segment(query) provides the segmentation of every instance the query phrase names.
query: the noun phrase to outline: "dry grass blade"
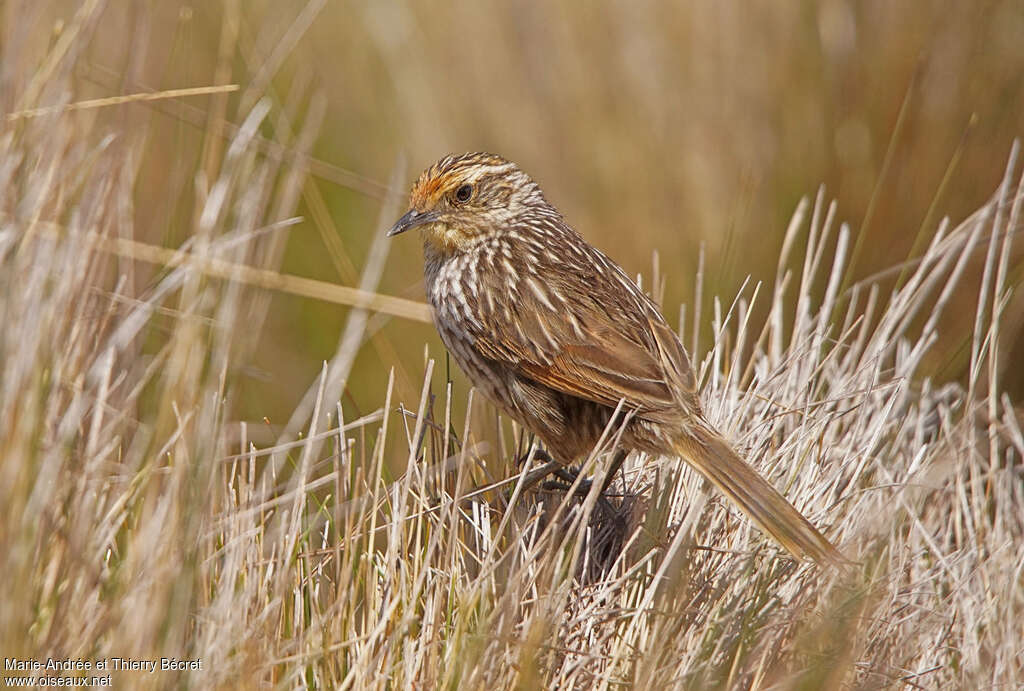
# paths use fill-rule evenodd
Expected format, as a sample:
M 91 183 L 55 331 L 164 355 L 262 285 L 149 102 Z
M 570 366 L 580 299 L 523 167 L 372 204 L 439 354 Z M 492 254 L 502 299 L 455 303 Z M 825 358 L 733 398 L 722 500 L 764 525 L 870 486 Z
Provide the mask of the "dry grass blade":
M 187 88 L 152 92 L 145 92 L 113 97 L 86 100 L 62 105 L 44 107 L 13 112 L 5 115 L 8 122 L 54 114 L 131 103 L 148 102 L 167 99 L 235 92 L 239 89 L 239 85 L 235 84 Z
M 424 303 L 303 277 L 285 274 L 269 269 L 261 269 L 213 257 L 201 257 L 182 251 L 120 238 L 97 237 L 97 246 L 104 251 L 126 257 L 173 268 L 187 264 L 211 277 L 238 282 L 260 288 L 367 310 L 410 320 L 429 323 L 431 319 L 429 306 Z

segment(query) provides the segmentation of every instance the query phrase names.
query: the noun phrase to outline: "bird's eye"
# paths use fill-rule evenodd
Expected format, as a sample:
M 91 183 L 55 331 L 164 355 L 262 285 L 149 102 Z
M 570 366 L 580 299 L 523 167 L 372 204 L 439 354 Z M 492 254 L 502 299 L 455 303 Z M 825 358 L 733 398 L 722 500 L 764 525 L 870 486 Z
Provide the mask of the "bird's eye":
M 455 195 L 455 200 L 460 203 L 464 203 L 468 201 L 472 195 L 473 189 L 471 184 L 464 184 L 457 188 Z

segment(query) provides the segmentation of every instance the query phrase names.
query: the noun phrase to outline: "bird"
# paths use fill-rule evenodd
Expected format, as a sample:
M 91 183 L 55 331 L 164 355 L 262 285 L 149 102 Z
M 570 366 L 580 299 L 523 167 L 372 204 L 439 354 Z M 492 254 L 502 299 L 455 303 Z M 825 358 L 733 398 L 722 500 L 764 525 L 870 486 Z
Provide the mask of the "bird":
M 539 438 L 549 456 L 563 467 L 589 455 L 617 410 L 626 411 L 621 448 L 683 459 L 738 506 L 755 523 L 797 559 L 810 558 L 823 565 L 848 563 L 835 546 L 744 459 L 705 417 L 689 356 L 653 300 L 636 285 L 618 264 L 578 234 L 547 199 L 539 185 L 511 161 L 497 155 L 479 152 L 445 156 L 420 174 L 409 194 L 409 208 L 386 233 L 390 237 L 418 229 L 423 247 L 425 292 L 442 342 L 473 385 L 505 413 Z

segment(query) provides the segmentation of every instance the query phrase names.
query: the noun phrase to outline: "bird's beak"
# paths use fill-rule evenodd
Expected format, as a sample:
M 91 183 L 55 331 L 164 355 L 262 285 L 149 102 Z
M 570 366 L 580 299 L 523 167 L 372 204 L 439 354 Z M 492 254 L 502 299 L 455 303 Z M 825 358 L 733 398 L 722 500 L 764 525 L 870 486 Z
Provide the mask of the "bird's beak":
M 437 215 L 434 211 L 422 212 L 412 209 L 400 218 L 391 228 L 387 233 L 387 237 L 392 237 L 415 227 L 430 223 L 437 220 Z

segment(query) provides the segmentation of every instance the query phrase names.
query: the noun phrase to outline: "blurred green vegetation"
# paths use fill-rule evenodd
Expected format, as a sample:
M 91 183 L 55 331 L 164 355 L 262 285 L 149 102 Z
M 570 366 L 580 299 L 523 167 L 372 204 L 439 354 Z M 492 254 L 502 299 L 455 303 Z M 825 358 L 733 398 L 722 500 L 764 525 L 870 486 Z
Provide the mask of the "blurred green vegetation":
M 911 3 L 875 1 L 664 3 L 651 0 L 584 3 L 413 3 L 400 0 L 352 2 L 124 0 L 107 4 L 75 66 L 76 100 L 153 89 L 239 83 L 235 94 L 88 112 L 75 117 L 107 119 L 123 138 L 148 127 L 134 209 L 136 238 L 177 247 L 193 228 L 194 198 L 218 158 L 204 149 L 209 118 L 220 112 L 237 125 L 267 79 L 274 108 L 262 134 L 286 143 L 321 98 L 326 109 L 312 155 L 354 175 L 315 176 L 300 207 L 304 222 L 285 229 L 281 271 L 354 286 L 380 218 L 385 182 L 396 171 L 405 182 L 448 151 L 489 150 L 513 159 L 532 175 L 574 226 L 631 272 L 649 275 L 655 250 L 667 280 L 666 313 L 675 324 L 680 302 L 692 303 L 699 250 L 707 248 L 703 347 L 710 337 L 710 296 L 731 300 L 747 275 L 761 281 L 773 277 L 785 228 L 797 202 L 823 185 L 839 204 L 839 218 L 866 235 L 853 275 L 861 278 L 904 260 L 925 220 L 930 234 L 943 214 L 958 220 L 982 204 L 998 183 L 1013 140 L 1024 131 L 1024 6 L 1019 0 Z M 347 309 L 276 294 L 238 399 L 242 418 L 282 422 L 334 351 Z M 419 389 L 425 342 L 444 376 L 443 350 L 430 325 L 380 319 L 376 346 L 362 349 L 348 387 L 345 404 L 363 413 L 379 405 L 388 368 L 399 364 L 397 400 L 413 401 Z M 22 44 L 4 46 L 4 60 L 39 61 L 74 19 L 78 3 L 6 5 L 3 22 L 18 21 Z M 420 248 L 415 240 L 403 237 L 393 245 L 381 292 L 422 300 Z M 943 327 L 946 340 L 933 357 L 933 368 L 948 378 L 963 374 L 957 351 L 972 329 L 974 305 L 964 302 Z M 1013 354 L 1024 308 L 1017 301 L 1003 325 Z M 1016 401 L 1024 389 L 1024 376 L 1011 371 L 1007 386 Z M 314 219 L 318 195 L 326 205 L 332 227 Z M 25 63 L 6 75 L 34 75 L 38 70 Z M 328 248 L 323 234 L 336 233 L 341 245 Z M 6 84 L 4 94 L 21 93 L 26 85 Z M 940 184 L 954 160 L 950 185 Z

